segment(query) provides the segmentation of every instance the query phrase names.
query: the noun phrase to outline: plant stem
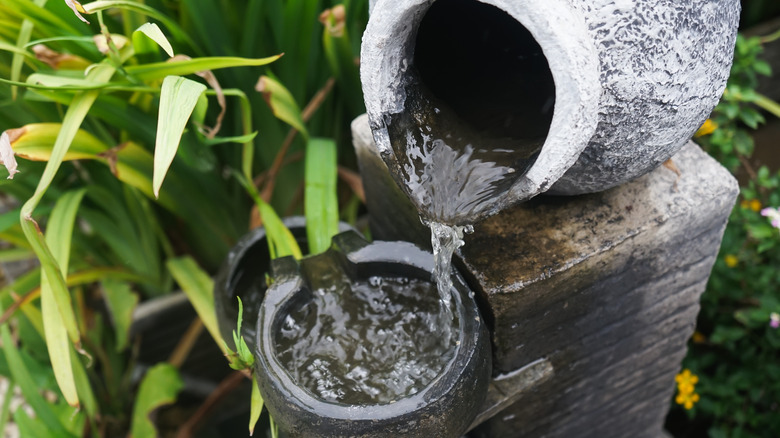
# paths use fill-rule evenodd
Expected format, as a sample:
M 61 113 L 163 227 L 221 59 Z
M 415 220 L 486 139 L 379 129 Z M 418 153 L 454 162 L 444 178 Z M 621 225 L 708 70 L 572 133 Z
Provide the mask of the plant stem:
M 247 377 L 244 373 L 236 371 L 227 376 L 208 397 L 192 416 L 177 430 L 176 438 L 191 438 L 200 425 L 202 421 L 209 417 L 212 411 L 219 403 L 223 399 L 239 386 Z
M 776 117 L 780 118 L 780 104 L 769 98 L 759 93 L 754 101 L 756 105 L 772 114 Z
M 175 367 L 180 368 L 182 366 L 203 330 L 204 326 L 202 320 L 196 316 L 182 337 L 169 357 L 168 362 Z
M 288 133 L 281 147 L 277 153 L 271 167 L 268 172 L 268 176 L 266 184 L 260 197 L 267 202 L 269 202 L 274 189 L 276 176 L 282 165 L 283 160 L 297 134 L 297 130 L 291 129 Z M 307 122 L 313 116 L 322 104 L 327 96 L 333 88 L 335 81 L 333 78 L 329 78 L 326 83 L 315 95 L 306 106 L 301 113 L 302 121 Z
M 773 42 L 779 39 L 780 39 L 780 29 L 778 29 L 778 30 L 768 35 L 761 37 L 760 40 L 761 44 L 764 44 Z

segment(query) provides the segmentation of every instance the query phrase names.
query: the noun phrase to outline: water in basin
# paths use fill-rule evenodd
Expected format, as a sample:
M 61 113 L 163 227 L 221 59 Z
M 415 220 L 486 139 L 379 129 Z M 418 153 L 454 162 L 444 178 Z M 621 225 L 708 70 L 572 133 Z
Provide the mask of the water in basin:
M 278 358 L 295 381 L 314 395 L 328 402 L 363 405 L 386 404 L 417 392 L 433 380 L 444 368 L 454 354 L 455 338 L 439 336 L 441 324 L 439 301 L 433 283 L 415 279 L 388 277 L 373 277 L 360 281 L 349 281 L 339 269 L 334 269 L 331 265 L 318 270 L 311 282 L 311 293 L 295 303 L 279 325 L 275 337 Z M 447 331 L 454 331 L 459 322 L 456 316 L 448 321 Z

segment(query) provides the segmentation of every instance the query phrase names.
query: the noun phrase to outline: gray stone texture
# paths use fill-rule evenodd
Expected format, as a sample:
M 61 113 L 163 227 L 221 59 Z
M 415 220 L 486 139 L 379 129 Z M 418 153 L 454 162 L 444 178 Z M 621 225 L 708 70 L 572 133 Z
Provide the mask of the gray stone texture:
M 555 83 L 555 108 L 549 134 L 535 165 L 505 194 L 496 198 L 497 209 L 528 199 L 547 190 L 557 194 L 591 193 L 613 187 L 649 172 L 678 151 L 707 117 L 723 92 L 730 68 L 740 9 L 739 0 L 484 0 L 508 13 L 529 30 L 544 51 Z M 406 96 L 403 87 L 412 68 L 416 30 L 433 0 L 380 0 L 375 5 L 364 37 L 361 58 L 361 73 L 368 115 L 377 145 L 389 167 L 398 173 L 398 161 L 388 143 L 384 124 L 387 116 L 404 110 Z
M 599 56 L 602 93 L 599 105 L 599 121 L 595 133 L 577 161 L 551 189 L 551 193 L 568 194 L 589 193 L 612 187 L 644 174 L 658 166 L 680 149 L 706 119 L 722 95 L 730 70 L 741 4 L 734 0 L 645 0 L 574 0 L 573 4 L 581 9 Z
M 492 334 L 494 376 L 510 373 L 542 359 L 548 360 L 555 374 L 530 390 L 526 388 L 515 403 L 490 418 L 471 432 L 479 437 L 659 437 L 674 388 L 674 377 L 686 352 L 686 343 L 694 329 L 700 298 L 717 254 L 727 219 L 739 191 L 736 182 L 728 172 L 691 142 L 672 158 L 681 175 L 663 166 L 626 184 L 599 193 L 567 197 L 542 196 L 502 212 L 476 225 L 455 263 L 477 295 Z M 398 187 L 387 184 L 391 179 L 370 142 L 366 120 L 360 118 L 352 124 L 375 238 L 410 240 L 429 245 L 428 235 Z
M 659 437 L 674 388 L 674 377 L 685 354 L 687 341 L 694 329 L 700 298 L 717 254 L 725 224 L 739 190 L 732 176 L 691 142 L 673 158 L 681 176 L 663 166 L 634 181 L 608 191 L 576 197 L 537 199 L 506 211 L 477 225 L 461 252 L 460 268 L 486 303 L 492 321 L 494 372 L 508 372 L 544 356 L 555 369 L 555 377 L 480 427 L 478 436 L 491 437 Z

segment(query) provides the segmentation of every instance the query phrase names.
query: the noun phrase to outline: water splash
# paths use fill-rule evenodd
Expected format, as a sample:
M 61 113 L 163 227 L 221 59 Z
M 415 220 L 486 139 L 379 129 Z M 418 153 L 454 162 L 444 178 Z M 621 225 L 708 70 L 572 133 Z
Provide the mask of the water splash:
M 544 141 L 544 136 L 534 135 L 525 138 L 522 129 L 495 129 L 495 121 L 488 120 L 477 128 L 463 121 L 459 114 L 420 85 L 416 72 L 410 71 L 408 82 L 404 88 L 406 95 L 404 111 L 390 116 L 385 120 L 387 130 L 379 130 L 377 142 L 389 146 L 397 161 L 397 181 L 418 209 L 421 219 L 430 229 L 435 261 L 434 281 L 436 282 L 441 306 L 438 331 L 446 341 L 452 334 L 445 328 L 450 326 L 453 316 L 451 306 L 452 274 L 451 265 L 453 253 L 464 244 L 463 235 L 473 231 L 472 223 L 491 214 L 497 206 L 496 199 L 504 196 L 535 162 Z M 508 128 L 513 120 L 504 120 L 502 127 Z
M 381 141 L 390 145 L 398 161 L 399 179 L 400 185 L 418 209 L 423 220 L 453 225 L 466 225 L 490 214 L 496 206 L 496 199 L 507 194 L 515 182 L 524 175 L 536 159 L 543 143 L 543 138 L 520 138 L 498 135 L 493 131 L 479 131 L 462 121 L 453 110 L 412 82 L 406 89 L 407 97 L 405 110 L 388 118 L 386 131 L 378 133 Z
M 465 233 L 469 233 L 473 232 L 473 227 L 469 225 L 465 226 L 452 226 L 432 221 L 427 224 L 431 230 L 431 243 L 433 248 L 434 262 L 434 280 L 436 284 L 442 309 L 442 318 L 447 318 L 442 321 L 441 326 L 449 326 L 443 322 L 452 320 L 452 306 L 451 291 L 453 286 L 452 281 L 452 272 L 451 263 L 454 252 L 465 244 L 463 238 Z M 449 337 L 449 333 L 444 334 Z

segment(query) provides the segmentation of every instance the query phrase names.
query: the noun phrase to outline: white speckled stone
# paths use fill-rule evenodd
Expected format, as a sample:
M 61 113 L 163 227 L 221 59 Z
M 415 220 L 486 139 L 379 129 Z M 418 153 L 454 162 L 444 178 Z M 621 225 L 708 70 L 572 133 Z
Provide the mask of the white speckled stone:
M 553 187 L 550 193 L 575 194 L 600 191 L 617 185 L 649 172 L 682 148 L 708 116 L 722 95 L 729 75 L 741 5 L 735 0 L 580 0 L 571 2 L 580 8 L 599 56 L 601 93 L 598 128 L 577 161 Z
M 577 194 L 601 191 L 645 174 L 666 160 L 682 147 L 707 117 L 723 92 L 731 64 L 740 8 L 739 0 L 484 0 L 508 13 L 529 30 L 543 50 L 556 85 L 554 116 L 542 152 L 533 167 L 504 195 L 496 198 L 496 210 L 530 198 L 547 190 L 555 194 Z M 417 28 L 433 0 L 377 0 L 362 42 L 361 72 L 368 116 L 378 149 L 391 171 L 397 168 L 397 160 L 388 142 L 384 122 L 389 115 L 403 111 L 406 97 L 402 87 L 413 56 Z

